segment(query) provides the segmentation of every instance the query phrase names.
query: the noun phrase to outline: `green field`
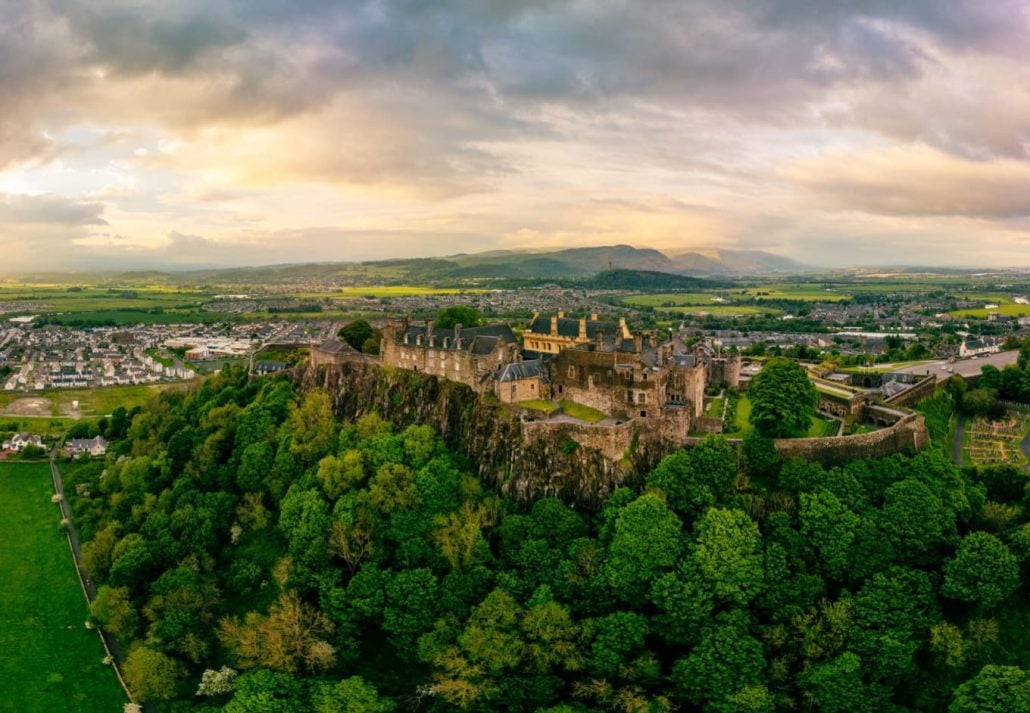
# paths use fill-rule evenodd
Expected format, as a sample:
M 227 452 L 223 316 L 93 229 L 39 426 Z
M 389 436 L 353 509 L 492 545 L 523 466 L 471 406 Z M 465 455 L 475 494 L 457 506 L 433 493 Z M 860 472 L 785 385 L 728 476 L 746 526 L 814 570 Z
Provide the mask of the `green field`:
M 38 418 L 65 417 L 97 417 L 111 414 L 115 408 L 122 406 L 129 410 L 136 406 L 143 406 L 154 394 L 164 390 L 185 388 L 183 382 L 152 385 L 135 385 L 115 386 L 92 389 L 54 389 L 37 392 L 0 392 L 0 419 L 28 417 Z M 74 401 L 78 401 L 78 409 L 73 409 Z
M 18 464 L 0 462 L 0 601 L 4 605 L 0 622 L 0 686 L 0 710 L 21 713 L 64 711 L 107 713 L 121 712 L 125 699 L 112 669 L 102 663 L 105 653 L 97 634 L 84 628 L 88 608 L 76 576 L 67 540 L 59 527 L 59 508 L 50 501 L 53 489 L 47 463 Z
M 561 401 L 560 405 L 565 414 L 592 423 L 596 423 L 604 420 L 607 416 L 602 412 L 596 409 L 566 399 Z
M 947 313 L 951 316 L 961 318 L 971 318 L 986 319 L 988 315 L 992 312 L 1009 317 L 1015 317 L 1030 316 L 1030 305 L 1024 305 L 1012 303 L 1007 303 L 995 302 L 1000 305 L 996 309 L 976 308 L 957 310 Z

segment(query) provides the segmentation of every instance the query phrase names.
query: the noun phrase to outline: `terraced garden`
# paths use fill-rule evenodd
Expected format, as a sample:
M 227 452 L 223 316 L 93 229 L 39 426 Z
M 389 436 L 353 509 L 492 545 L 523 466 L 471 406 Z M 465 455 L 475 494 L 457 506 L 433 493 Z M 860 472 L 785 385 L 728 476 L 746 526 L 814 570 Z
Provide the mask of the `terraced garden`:
M 966 456 L 973 465 L 999 465 L 1004 464 L 1022 466 L 1027 465 L 1027 459 L 1020 447 L 1021 442 L 1030 430 L 1030 412 L 1022 411 L 1011 411 L 1004 419 L 996 421 L 978 417 L 971 421 L 966 428 L 964 439 L 964 450 Z

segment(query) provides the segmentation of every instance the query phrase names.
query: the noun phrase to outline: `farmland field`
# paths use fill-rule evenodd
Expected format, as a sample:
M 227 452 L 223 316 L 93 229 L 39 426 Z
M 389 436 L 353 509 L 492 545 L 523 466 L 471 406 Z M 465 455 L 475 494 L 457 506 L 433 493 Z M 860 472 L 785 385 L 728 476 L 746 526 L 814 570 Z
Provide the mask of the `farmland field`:
M 994 302 L 999 305 L 996 309 L 974 308 L 957 310 L 949 313 L 950 316 L 961 318 L 974 318 L 985 319 L 992 312 L 1009 317 L 1015 317 L 1030 316 L 1030 305 L 1026 305 L 1011 303 Z
M 74 568 L 66 538 L 59 528 L 59 508 L 49 500 L 53 492 L 48 463 L 0 463 L 0 600 L 3 604 L 3 615 L 0 619 L 0 645 L 4 653 L 0 658 L 0 710 L 22 713 L 61 711 L 108 713 L 121 710 L 125 699 L 111 668 L 102 663 L 105 653 L 97 634 L 86 629 L 87 607 Z

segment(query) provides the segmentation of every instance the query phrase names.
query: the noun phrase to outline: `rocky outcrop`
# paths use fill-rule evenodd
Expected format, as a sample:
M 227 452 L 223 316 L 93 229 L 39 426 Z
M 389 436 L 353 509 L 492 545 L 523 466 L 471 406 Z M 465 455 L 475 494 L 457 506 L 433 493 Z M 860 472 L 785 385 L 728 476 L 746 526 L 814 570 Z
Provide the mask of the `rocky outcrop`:
M 675 446 L 671 443 L 642 442 L 629 423 L 615 435 L 602 428 L 558 422 L 523 422 L 519 410 L 476 395 L 467 385 L 414 372 L 359 362 L 309 367 L 300 377 L 303 388 L 325 388 L 332 396 L 337 417 L 351 421 L 373 411 L 402 428 L 414 423 L 433 426 L 451 447 L 466 456 L 481 478 L 496 485 L 506 496 L 525 501 L 551 496 L 585 507 L 597 507 L 618 486 L 634 483 Z

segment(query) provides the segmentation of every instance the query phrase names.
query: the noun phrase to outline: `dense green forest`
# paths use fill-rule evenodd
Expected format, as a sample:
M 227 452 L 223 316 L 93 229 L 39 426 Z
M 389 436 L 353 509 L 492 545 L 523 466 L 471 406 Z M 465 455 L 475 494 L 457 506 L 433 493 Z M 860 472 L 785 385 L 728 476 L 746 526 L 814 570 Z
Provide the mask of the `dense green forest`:
M 1025 598 L 1030 549 L 1026 474 L 1012 468 L 959 471 L 938 448 L 829 470 L 805 461 L 780 462 L 769 440 L 753 434 L 738 452 L 720 437 L 668 457 L 636 487 L 616 490 L 598 512 L 580 512 L 550 498 L 526 505 L 500 496 L 427 427 L 398 429 L 372 414 L 352 424 L 334 420 L 328 393 L 299 393 L 285 379 L 252 380 L 230 368 L 189 393 L 163 393 L 134 416 L 106 459 L 66 465 L 66 486 L 83 539 L 85 564 L 102 588 L 93 615 L 130 651 L 123 671 L 135 693 L 162 711 L 284 712 L 517 710 L 578 711 L 951 711 L 955 713 L 1030 711 L 1030 611 Z

